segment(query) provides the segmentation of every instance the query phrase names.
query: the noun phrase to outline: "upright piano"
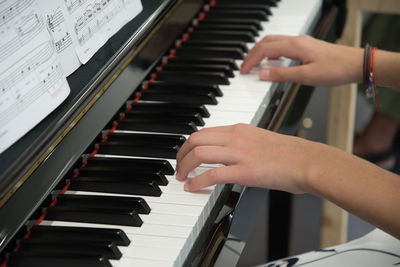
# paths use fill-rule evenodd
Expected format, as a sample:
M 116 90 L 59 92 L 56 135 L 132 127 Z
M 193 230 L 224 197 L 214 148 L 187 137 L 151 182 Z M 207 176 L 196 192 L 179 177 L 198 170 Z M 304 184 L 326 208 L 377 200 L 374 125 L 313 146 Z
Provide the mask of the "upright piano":
M 144 10 L 125 26 L 102 47 L 91 60 L 68 77 L 71 93 L 66 101 L 25 136 L 0 155 L 0 266 L 150 266 L 235 265 L 246 241 L 247 227 L 260 209 L 254 204 L 264 199 L 266 191 L 234 185 L 217 185 L 195 193 L 184 192 L 182 183 L 176 181 L 174 176 L 175 158 L 178 149 L 190 134 L 204 127 L 242 123 L 271 128 L 282 113 L 292 85 L 259 81 L 256 68 L 250 75 L 239 75 L 238 69 L 247 51 L 264 36 L 270 34 L 312 34 L 321 20 L 322 0 L 147 0 L 142 2 Z M 202 165 L 193 172 L 198 174 L 214 166 Z M 290 60 L 277 60 L 274 64 L 291 65 Z M 254 208 L 249 209 L 249 201 Z

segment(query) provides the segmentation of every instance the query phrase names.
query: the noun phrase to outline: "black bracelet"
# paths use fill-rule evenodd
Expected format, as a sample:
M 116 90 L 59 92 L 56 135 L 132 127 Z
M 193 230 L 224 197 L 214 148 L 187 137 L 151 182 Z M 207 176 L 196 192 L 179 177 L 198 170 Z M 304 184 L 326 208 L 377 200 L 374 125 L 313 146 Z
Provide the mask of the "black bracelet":
M 363 80 L 364 84 L 368 85 L 370 77 L 371 58 L 372 51 L 372 47 L 367 43 L 365 47 L 364 54 L 363 73 Z

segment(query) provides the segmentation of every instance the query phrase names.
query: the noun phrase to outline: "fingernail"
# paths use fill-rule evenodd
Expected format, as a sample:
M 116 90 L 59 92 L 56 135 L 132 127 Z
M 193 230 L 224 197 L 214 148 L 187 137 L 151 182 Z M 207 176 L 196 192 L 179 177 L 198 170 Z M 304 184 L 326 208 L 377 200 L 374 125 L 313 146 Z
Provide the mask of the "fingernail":
M 176 171 L 176 178 L 177 180 L 181 180 L 181 176 L 179 171 Z
M 259 75 L 262 80 L 268 80 L 270 76 L 270 70 L 268 69 L 261 69 Z
M 187 183 L 185 183 L 184 186 L 184 191 L 190 191 L 190 185 Z

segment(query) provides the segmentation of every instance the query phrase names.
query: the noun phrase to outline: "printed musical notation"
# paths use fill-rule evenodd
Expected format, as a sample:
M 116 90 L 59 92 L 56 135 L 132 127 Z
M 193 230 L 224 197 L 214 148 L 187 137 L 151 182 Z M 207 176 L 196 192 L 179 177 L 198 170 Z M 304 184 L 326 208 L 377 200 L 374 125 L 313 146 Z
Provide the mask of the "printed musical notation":
M 0 8 L 2 16 L 2 21 L 0 25 L 0 58 L 2 63 L 0 67 L 0 154 L 32 128 L 59 105 L 67 96 L 70 90 L 61 66 L 58 60 L 53 42 L 44 24 L 43 17 L 40 13 L 38 7 L 34 1 L 27 1 L 10 0 L 0 2 Z
M 0 7 L 0 150 L 0 154 L 32 128 L 63 102 L 70 92 L 69 86 L 65 77 L 77 69 L 81 64 L 85 64 L 108 39 L 142 11 L 141 0 L 0 0 Z
M 85 1 L 74 1 L 74 8 L 70 8 L 74 34 L 76 37 L 78 42 L 76 49 L 78 56 L 82 63 L 86 63 L 95 52 L 113 35 L 127 23 L 139 14 L 143 8 L 140 0 L 87 0 Z

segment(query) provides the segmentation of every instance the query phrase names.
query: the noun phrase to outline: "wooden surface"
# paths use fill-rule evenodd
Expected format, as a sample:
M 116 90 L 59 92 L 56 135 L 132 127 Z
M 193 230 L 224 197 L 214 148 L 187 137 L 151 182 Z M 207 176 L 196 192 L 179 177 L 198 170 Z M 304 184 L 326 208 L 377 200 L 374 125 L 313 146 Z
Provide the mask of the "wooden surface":
M 328 113 L 327 136 L 327 143 L 348 152 L 352 153 L 355 116 L 355 108 L 357 92 L 356 84 L 351 84 L 330 89 L 330 100 Z M 337 43 L 356 47 L 360 46 L 362 26 L 362 11 L 382 13 L 400 14 L 400 0 L 347 0 L 348 13 L 345 28 L 342 37 Z M 343 243 L 347 241 L 347 212 L 326 200 L 323 200 L 322 209 L 321 242 L 320 241 L 321 248 Z

